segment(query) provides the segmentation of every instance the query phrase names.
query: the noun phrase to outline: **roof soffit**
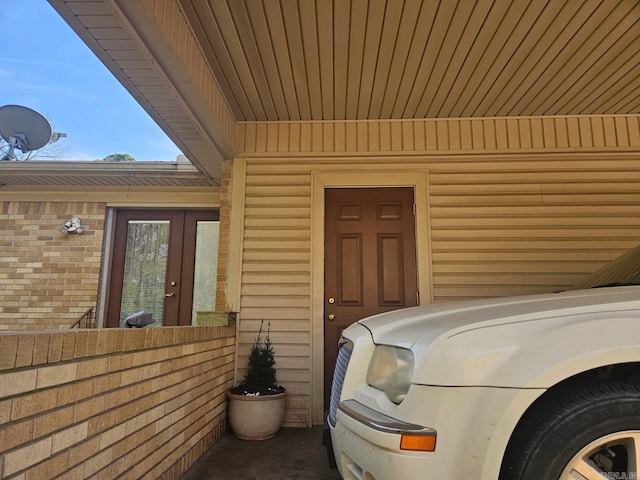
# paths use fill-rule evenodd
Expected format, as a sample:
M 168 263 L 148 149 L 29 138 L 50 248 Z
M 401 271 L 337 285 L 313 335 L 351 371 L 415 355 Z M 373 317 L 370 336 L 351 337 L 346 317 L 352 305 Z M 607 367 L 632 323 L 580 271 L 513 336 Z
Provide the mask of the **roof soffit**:
M 640 114 L 640 2 L 630 0 L 569 2 L 562 0 L 530 0 L 522 3 L 504 0 L 453 1 L 394 0 L 294 1 L 265 0 L 260 2 L 231 0 L 203 1 L 178 0 L 238 121 L 282 121 L 434 118 L 609 114 Z
M 71 0 L 49 0 L 51 4 L 79 36 L 198 169 L 219 183 L 221 176 L 221 165 L 225 158 L 233 158 L 233 128 L 226 126 L 221 127 L 211 109 L 206 107 L 201 94 L 194 92 L 193 78 L 185 76 L 186 69 L 182 63 L 185 57 L 177 54 L 162 30 L 156 26 L 157 18 L 141 2 L 109 1 L 82 2 Z

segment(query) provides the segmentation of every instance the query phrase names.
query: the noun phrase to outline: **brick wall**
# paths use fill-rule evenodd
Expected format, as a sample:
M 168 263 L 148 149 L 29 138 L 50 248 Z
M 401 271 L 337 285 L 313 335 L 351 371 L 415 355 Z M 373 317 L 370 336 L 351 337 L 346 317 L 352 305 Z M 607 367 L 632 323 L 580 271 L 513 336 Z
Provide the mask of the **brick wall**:
M 105 214 L 105 204 L 96 202 L 12 202 L 0 202 L 0 310 L 0 330 L 36 330 L 68 327 L 91 307 L 95 307 L 97 298 L 103 241 Z M 64 234 L 60 230 L 71 217 L 81 218 L 84 234 Z
M 229 160 L 224 163 L 222 167 L 222 171 L 220 201 L 220 220 L 218 252 L 218 266 L 216 290 L 215 308 L 216 312 L 237 311 L 239 305 L 229 305 L 227 301 L 228 266 L 229 258 L 229 248 L 231 204 L 231 182 L 232 178 L 233 162 Z
M 226 428 L 226 390 L 232 385 L 235 348 L 235 325 L 223 327 L 168 327 L 141 329 L 76 330 L 61 332 L 0 332 L 0 478 L 29 480 L 46 478 L 73 479 L 134 479 L 149 478 L 178 479 L 220 436 Z

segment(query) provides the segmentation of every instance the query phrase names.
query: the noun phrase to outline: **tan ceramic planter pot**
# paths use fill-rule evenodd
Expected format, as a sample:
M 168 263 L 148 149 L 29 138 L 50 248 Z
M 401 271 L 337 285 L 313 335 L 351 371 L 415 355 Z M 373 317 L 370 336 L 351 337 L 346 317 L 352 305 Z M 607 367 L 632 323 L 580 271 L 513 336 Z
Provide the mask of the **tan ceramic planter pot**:
M 244 440 L 265 440 L 274 437 L 279 430 L 284 418 L 286 398 L 287 392 L 274 395 L 260 396 L 254 396 L 234 395 L 227 391 L 228 401 L 228 415 L 230 427 L 235 436 Z

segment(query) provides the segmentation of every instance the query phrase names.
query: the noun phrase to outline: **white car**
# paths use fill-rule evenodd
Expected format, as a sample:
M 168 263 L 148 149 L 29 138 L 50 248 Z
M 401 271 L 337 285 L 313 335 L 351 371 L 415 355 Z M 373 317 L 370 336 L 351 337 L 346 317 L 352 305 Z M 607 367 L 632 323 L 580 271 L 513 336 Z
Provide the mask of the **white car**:
M 609 288 L 586 288 L 550 294 L 453 303 L 410 308 L 366 318 L 343 330 L 328 414 L 329 448 L 344 479 L 373 480 L 394 479 L 477 480 L 640 479 L 640 302 L 640 280 L 640 249 L 635 249 L 592 278 Z

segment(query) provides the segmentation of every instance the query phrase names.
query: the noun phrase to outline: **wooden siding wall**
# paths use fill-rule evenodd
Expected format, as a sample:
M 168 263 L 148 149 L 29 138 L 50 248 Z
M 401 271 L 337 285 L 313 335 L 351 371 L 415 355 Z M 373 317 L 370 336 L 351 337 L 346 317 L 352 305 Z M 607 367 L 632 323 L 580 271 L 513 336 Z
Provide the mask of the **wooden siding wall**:
M 252 165 L 247 179 L 244 218 L 244 242 L 242 256 L 239 352 L 240 356 L 237 363 L 240 367 L 245 366 L 249 348 L 254 341 L 262 320 L 270 322 L 271 335 L 277 357 L 278 381 L 283 383 L 289 392 L 285 422 L 291 425 L 299 424 L 304 425 L 309 423 L 311 369 L 310 364 L 311 348 L 310 299 L 310 220 L 311 214 L 309 165 L 303 165 L 299 168 L 272 165 L 265 168 Z M 241 379 L 244 371 L 240 368 L 238 374 Z
M 312 232 L 312 172 L 358 172 L 367 186 L 367 172 L 428 172 L 428 218 L 431 237 L 430 264 L 433 298 L 423 295 L 421 303 L 506 295 L 547 292 L 567 287 L 640 242 L 640 131 L 637 117 L 584 118 L 413 122 L 404 124 L 369 122 L 352 125 L 308 124 L 244 125 L 245 151 L 250 152 L 241 160 L 246 168 L 239 339 L 239 366 L 245 365 L 246 355 L 262 319 L 269 320 L 276 353 L 279 379 L 291 393 L 285 422 L 291 425 L 308 423 L 311 406 L 311 369 L 312 321 L 312 299 L 311 238 L 323 232 Z M 395 151 L 395 144 L 413 147 L 411 155 L 380 154 L 383 146 Z M 341 146 L 333 156 L 312 154 L 292 156 L 292 151 L 316 152 L 331 144 L 331 149 Z M 384 142 L 376 139 L 377 155 L 372 155 L 370 131 L 389 133 Z M 451 145 L 461 148 L 493 147 L 496 151 L 460 154 Z M 364 134 L 362 156 L 344 154 L 349 145 L 355 150 L 360 143 L 358 131 Z M 431 154 L 414 150 L 418 146 L 439 148 L 443 141 L 447 147 Z M 331 132 L 329 141 L 314 135 Z M 416 141 L 416 131 L 425 132 Z M 482 131 L 474 136 L 476 125 Z
M 395 152 L 408 154 L 423 153 L 462 153 L 536 151 L 584 151 L 608 149 L 624 150 L 629 149 L 637 150 L 640 145 L 640 115 L 609 115 L 602 116 L 512 117 L 488 118 L 445 119 L 320 122 L 256 122 L 238 123 L 236 151 L 246 154 L 357 154 Z

